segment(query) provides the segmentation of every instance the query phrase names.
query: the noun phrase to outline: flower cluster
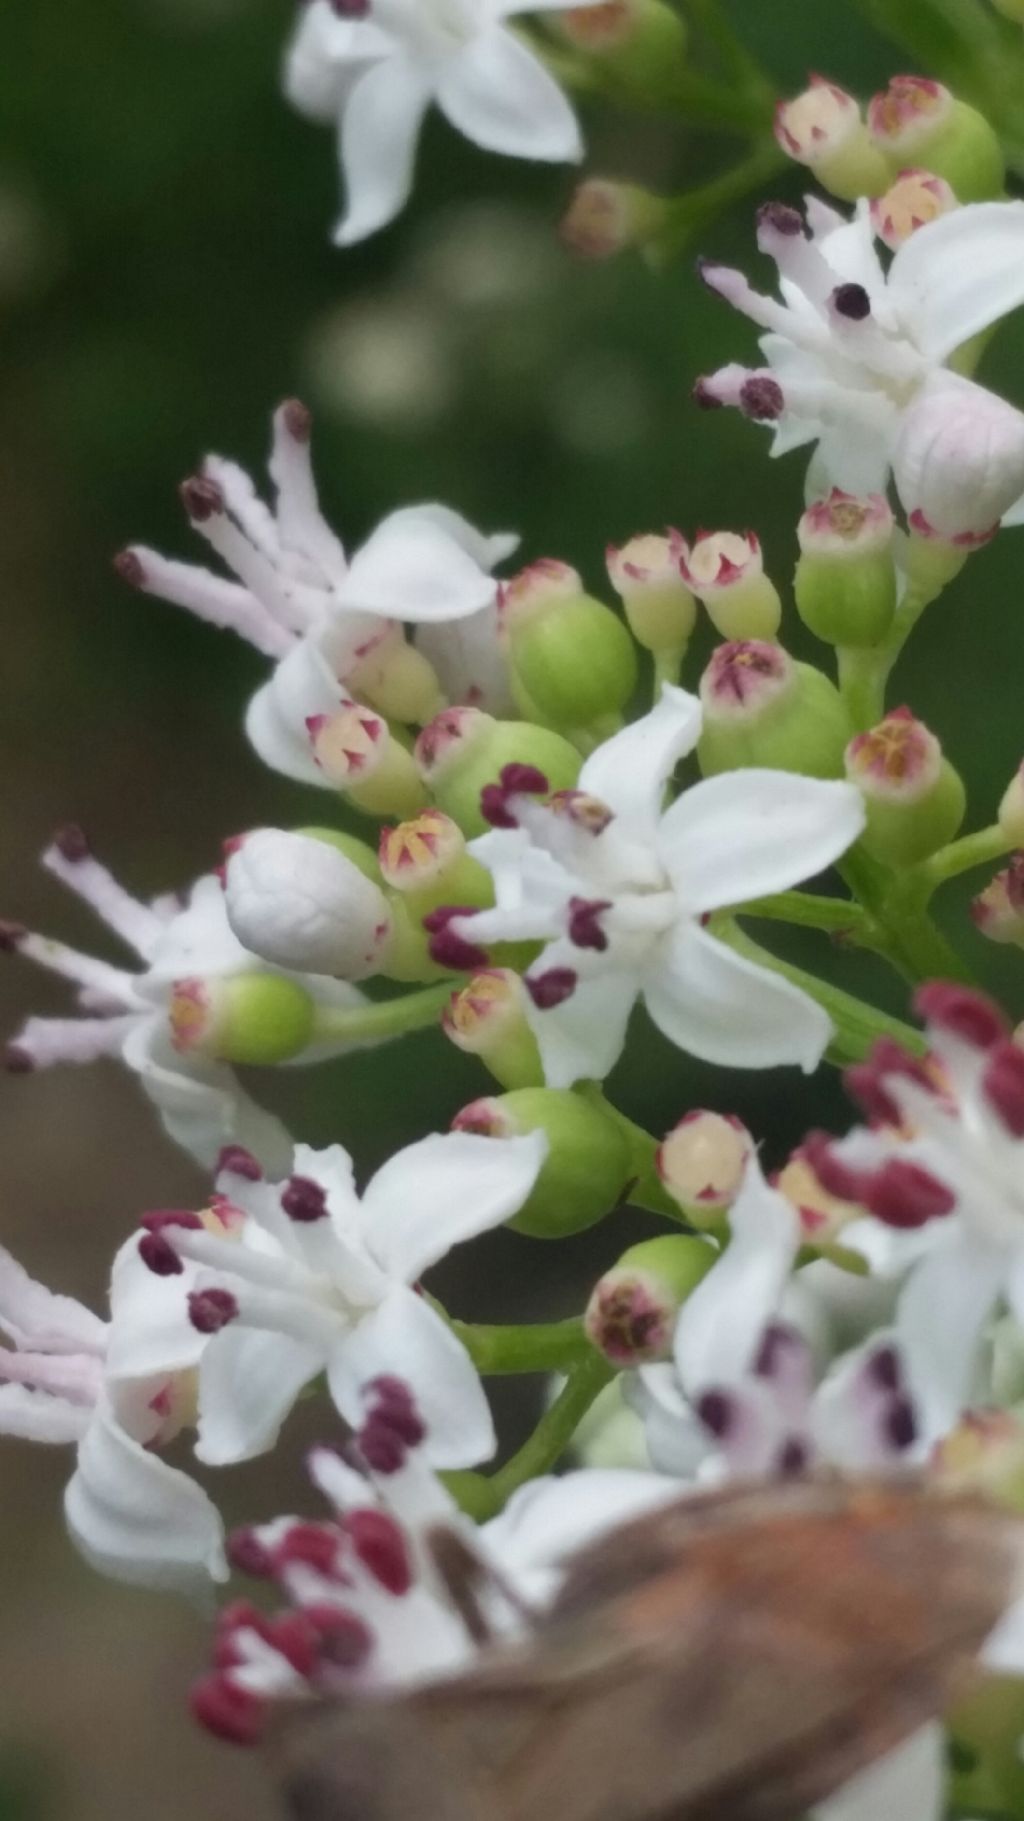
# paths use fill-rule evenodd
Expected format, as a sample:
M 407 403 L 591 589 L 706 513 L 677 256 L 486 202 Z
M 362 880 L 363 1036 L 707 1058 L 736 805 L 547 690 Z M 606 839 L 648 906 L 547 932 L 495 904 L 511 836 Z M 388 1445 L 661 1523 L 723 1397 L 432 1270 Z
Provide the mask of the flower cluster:
M 0 1250 L 0 1433 L 76 1447 L 65 1512 L 76 1546 L 106 1574 L 202 1595 L 237 1572 L 273 1593 L 224 1605 L 194 1715 L 221 1738 L 250 1745 L 292 1707 L 402 1689 L 469 1668 L 494 1640 L 523 1639 L 575 1550 L 624 1518 L 726 1481 L 915 1472 L 926 1491 L 968 1484 L 1024 1510 L 1024 1044 L 930 909 L 936 891 L 974 866 L 1000 867 L 973 906 L 980 934 L 1024 948 L 1024 772 L 1013 777 L 988 823 L 962 834 L 969 794 L 950 756 L 889 676 L 923 613 L 1002 527 L 1024 519 L 1024 412 L 974 377 L 989 331 L 1024 300 L 1024 202 L 1006 200 L 1000 136 L 986 116 L 928 77 L 899 76 L 866 106 L 823 77 L 774 111 L 774 141 L 831 195 L 759 206 L 755 240 L 778 270 L 778 297 L 713 259 L 700 262 L 703 282 L 761 330 L 759 366 L 730 363 L 695 383 L 699 407 L 732 406 L 772 431 L 774 455 L 813 446 L 787 592 L 751 529 L 642 530 L 607 547 L 607 587 L 553 556 L 497 577 L 519 544 L 433 502 L 396 509 L 349 555 L 322 510 L 312 472 L 312 414 L 292 399 L 273 415 L 270 505 L 235 461 L 211 454 L 180 488 L 188 523 L 220 565 L 204 568 L 134 544 L 115 559 L 123 582 L 245 639 L 269 664 L 245 716 L 246 737 L 267 767 L 321 792 L 321 824 L 236 830 L 199 881 L 154 899 L 129 894 L 69 825 L 42 858 L 135 958 L 123 967 L 5 922 L 0 945 L 71 983 L 79 1016 L 30 1018 L 6 1049 L 13 1074 L 117 1055 L 209 1179 L 195 1206 L 145 1212 L 116 1253 L 104 1318 L 40 1286 Z M 428 106 L 486 150 L 557 162 L 583 155 L 564 87 L 712 115 L 753 138 L 754 182 L 776 161 L 766 79 L 723 19 L 713 34 L 733 80 L 690 70 L 683 18 L 660 0 L 306 0 L 286 55 L 287 94 L 308 116 L 337 123 L 347 196 L 340 245 L 382 229 L 404 206 Z M 419 1031 L 476 1059 L 477 1097 L 383 1163 L 360 1192 L 347 1148 L 312 1149 L 253 1098 L 238 1072 L 307 1066 Z M 647 1039 L 646 1019 L 677 1052 L 731 1071 L 841 1064 L 866 1121 L 839 1139 L 813 1131 L 789 1154 L 727 1109 L 683 1105 L 670 1132 L 646 1130 L 617 1105 L 617 1083 Z M 505 1225 L 531 1243 L 575 1235 L 625 1207 L 659 1217 L 659 1231 L 628 1246 L 560 1320 L 494 1326 L 453 1318 L 422 1279 L 453 1249 Z M 268 1517 L 225 1539 L 216 1502 L 185 1463 L 218 1470 L 272 1452 L 298 1399 L 316 1402 L 323 1436 L 308 1465 L 331 1515 Z M 642 245 L 662 259 L 711 216 L 715 185 L 673 200 L 592 177 L 571 207 L 566 239 L 585 253 Z M 898 1739 L 899 1750 L 814 1812 L 819 1821 L 939 1821 L 944 1804 L 941 1729 Z M 543 1373 L 552 1393 L 526 1445 L 498 1466 L 487 1376 Z M 983 1712 L 964 1799 L 1009 1817 L 1019 1756 Z M 926 1036 L 832 978 L 849 948 L 915 985 Z M 835 939 L 816 971 L 770 940 L 776 924 Z M 987 1658 L 1002 1671 L 1021 1667 L 1020 1615 L 1011 1611 Z M 787 650 L 794 614 L 817 643 L 817 663 Z

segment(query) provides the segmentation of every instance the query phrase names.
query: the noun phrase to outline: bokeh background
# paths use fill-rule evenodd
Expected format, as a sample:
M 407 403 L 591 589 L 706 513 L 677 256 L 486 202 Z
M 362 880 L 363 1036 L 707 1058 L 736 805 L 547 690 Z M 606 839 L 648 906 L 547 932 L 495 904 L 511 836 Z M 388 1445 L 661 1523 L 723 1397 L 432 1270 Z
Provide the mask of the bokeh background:
M 564 556 L 601 586 L 604 543 L 662 525 L 756 527 L 780 583 L 792 569 L 801 459 L 770 465 L 759 433 L 727 413 L 702 417 L 688 401 L 694 375 L 743 352 L 746 330 L 696 283 L 688 256 L 658 276 L 630 259 L 602 268 L 574 263 L 555 235 L 573 175 L 485 158 L 433 121 L 425 136 L 414 208 L 371 245 L 340 255 L 327 240 L 337 201 L 332 138 L 289 113 L 278 95 L 278 62 L 294 0 L 6 0 L 0 22 L 0 554 L 3 913 L 90 945 L 87 918 L 34 868 L 53 825 L 75 818 L 128 884 L 146 893 L 183 882 L 214 863 L 223 835 L 259 823 L 301 824 L 325 802 L 262 772 L 239 736 L 241 713 L 263 665 L 236 642 L 120 586 L 110 556 L 134 537 L 185 556 L 190 545 L 174 486 L 209 447 L 261 468 L 273 404 L 298 393 L 315 408 L 317 468 L 327 512 L 352 543 L 396 504 L 436 497 L 488 528 L 520 529 L 526 554 Z M 259 1764 L 199 1736 L 184 1712 L 184 1686 L 203 1661 L 208 1631 L 199 1614 L 95 1579 L 70 1552 L 59 1517 L 67 1455 L 5 1442 L 0 1453 L 0 1821 L 212 1821 L 277 1813 Z M 101 1305 L 111 1251 L 143 1208 L 193 1203 L 199 1177 L 162 1137 L 128 1077 L 104 1065 L 7 1082 L 0 1093 L 0 1237 L 40 1278 Z M 898 684 L 965 772 L 976 826 L 985 822 L 1021 751 L 1019 556 L 1012 533 L 981 554 L 926 622 Z M 342 1137 L 365 1170 L 401 1140 L 441 1126 L 486 1083 L 474 1064 L 428 1035 L 377 1056 L 257 1084 L 305 1138 Z M 839 1083 L 827 1073 L 809 1087 L 785 1073 L 744 1080 L 698 1070 L 640 1026 L 613 1085 L 624 1108 L 658 1131 L 695 1103 L 739 1110 L 776 1160 L 807 1125 L 841 1118 Z M 554 1249 L 501 1233 L 463 1255 L 441 1285 L 457 1312 L 495 1319 L 570 1312 L 588 1277 L 623 1246 L 619 1216 L 589 1239 Z M 845 2 L 734 0 L 733 15 L 784 91 L 818 66 L 855 91 L 872 92 L 902 63 Z M 729 146 L 662 121 L 588 117 L 589 167 L 677 190 L 721 169 Z M 301 1424 L 281 1460 L 221 1478 L 230 1512 L 262 1517 L 300 1498 Z M 2 972 L 4 1033 L 30 1010 L 60 1010 L 61 988 L 9 963 Z M 986 361 L 989 382 L 1020 399 L 1021 327 L 1005 324 Z M 873 968 L 813 948 L 806 957 L 900 1011 L 900 996 Z M 1018 1017 L 1024 1006 L 1018 959 L 963 938 Z M 706 250 L 750 264 L 751 206 L 712 228 Z M 943 914 L 963 926 L 967 887 L 946 896 Z M 514 1405 L 504 1411 L 510 1440 L 525 1418 Z M 795 200 L 801 187 L 795 171 L 778 188 Z

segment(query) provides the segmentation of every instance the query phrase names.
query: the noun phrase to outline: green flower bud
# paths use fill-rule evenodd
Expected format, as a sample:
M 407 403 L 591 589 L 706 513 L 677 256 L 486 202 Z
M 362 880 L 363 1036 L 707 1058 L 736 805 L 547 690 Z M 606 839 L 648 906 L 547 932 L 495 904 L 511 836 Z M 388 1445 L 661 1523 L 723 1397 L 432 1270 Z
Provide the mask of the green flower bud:
M 760 543 L 754 533 L 717 532 L 700 534 L 689 547 L 680 540 L 679 559 L 682 578 L 704 605 L 716 630 L 726 640 L 773 640 L 781 621 L 781 603 L 777 590 L 765 574 Z
M 670 206 L 665 200 L 636 185 L 591 176 L 578 185 L 559 227 L 560 237 L 567 248 L 581 258 L 592 260 L 609 259 L 630 248 L 643 247 L 659 235 L 670 220 Z
M 1015 23 L 1024 24 L 1024 0 L 991 0 L 998 12 L 1008 19 Z
M 887 90 L 875 96 L 868 106 L 868 125 L 873 140 L 895 171 L 918 165 L 948 182 L 961 202 L 973 202 L 1002 196 L 1005 184 L 1005 165 L 998 136 L 985 117 L 972 107 L 954 97 L 941 83 L 921 76 L 903 75 L 892 78 Z
M 892 172 L 888 159 L 872 141 L 855 98 L 821 76 L 813 76 L 807 90 L 791 100 L 778 104 L 775 116 L 775 137 L 782 150 L 796 161 L 809 167 L 820 184 L 833 195 L 844 201 L 880 195 L 889 187 Z
M 746 641 L 719 646 L 701 680 L 700 695 L 704 711 L 703 730 L 697 751 L 704 776 L 745 766 L 764 766 L 825 778 L 842 776 L 844 750 L 852 732 L 848 714 L 834 685 L 817 668 L 796 662 L 777 645 L 758 641 Z
M 636 536 L 620 547 L 608 545 L 606 556 L 609 579 L 622 601 L 628 623 L 637 643 L 653 653 L 682 653 L 692 635 L 697 619 L 697 599 L 683 581 L 680 570 L 681 539 L 677 535 L 647 535 Z
M 695 1227 L 717 1228 L 740 1190 L 748 1162 L 755 1150 L 753 1139 L 741 1121 L 734 1116 L 698 1109 L 685 1114 L 657 1149 L 656 1170 L 665 1189 Z
M 468 854 L 465 837 L 455 821 L 439 809 L 430 808 L 396 826 L 382 830 L 379 845 L 379 871 L 392 894 L 398 893 L 412 915 L 420 917 L 443 903 L 482 907 L 493 903 L 493 883 L 486 869 Z
M 400 723 L 423 725 L 439 711 L 445 700 L 436 672 L 425 654 L 406 639 L 403 627 L 390 621 L 384 630 L 371 640 L 358 659 L 347 666 L 344 678 L 346 686 L 358 700 L 365 702 L 388 720 Z
M 507 1089 L 539 1087 L 545 1080 L 538 1047 L 526 1014 L 526 990 L 519 975 L 507 968 L 488 968 L 473 975 L 464 987 L 454 993 L 441 1021 L 446 1035 L 461 1051 L 479 1056 L 496 1080 Z
M 855 737 L 847 746 L 845 758 L 846 775 L 863 793 L 868 817 L 862 843 L 869 855 L 885 864 L 898 867 L 912 865 L 928 857 L 955 837 L 965 813 L 966 797 L 962 781 L 942 753 L 938 740 L 907 708 L 893 709 L 877 726 Z
M 859 499 L 834 488 L 827 499 L 811 505 L 799 521 L 798 536 L 801 552 L 795 575 L 795 596 L 798 612 L 809 629 L 823 641 L 839 647 L 874 646 L 884 637 L 892 622 L 897 596 L 897 579 L 893 557 L 894 519 L 890 508 L 881 494 Z
M 670 1359 L 676 1323 L 680 1308 L 720 1256 L 717 1248 L 704 1238 L 669 1234 L 630 1247 L 594 1287 L 584 1317 L 585 1330 L 592 1344 L 618 1367 L 627 1368 Z
M 908 590 L 926 603 L 935 599 L 963 568 L 975 544 L 967 538 L 951 539 L 941 536 L 930 527 L 920 512 L 911 513 L 908 533 L 902 545 L 901 562 Z
M 971 916 L 980 932 L 989 939 L 997 943 L 1024 948 L 1024 853 L 1014 857 L 1009 866 L 996 874 L 987 886 L 971 903 Z
M 333 714 L 313 716 L 306 722 L 314 757 L 325 777 L 357 808 L 372 816 L 410 816 L 426 804 L 427 794 L 412 754 L 393 737 L 385 720 L 371 710 L 355 703 L 346 705 Z
M 502 587 L 500 598 L 501 634 L 511 667 L 513 692 L 523 713 L 535 713 L 552 726 L 567 731 L 592 729 L 619 715 L 635 689 L 637 672 L 635 648 L 627 628 L 611 609 L 584 593 L 580 576 L 569 565 L 545 558 L 529 566 Z
M 488 785 L 499 785 L 502 771 L 509 765 L 529 766 L 543 776 L 551 790 L 569 789 L 575 784 L 582 762 L 580 753 L 557 732 L 525 722 L 498 721 L 477 708 L 462 707 L 443 710 L 420 734 L 414 752 L 421 774 L 439 805 L 469 837 L 483 833 L 489 825 L 481 809 L 481 794 Z
M 495 1136 L 516 1136 L 542 1129 L 548 1137 L 549 1150 L 533 1192 L 519 1213 L 506 1224 L 534 1238 L 561 1238 L 594 1225 L 618 1203 L 631 1175 L 630 1145 L 617 1122 L 599 1107 L 567 1091 L 532 1086 L 474 1102 L 457 1115 L 452 1128 Z
M 662 93 L 673 72 L 685 61 L 689 34 L 683 17 L 663 0 L 603 0 L 599 3 L 551 14 L 551 28 L 576 51 L 612 68 L 617 83 L 623 83 L 645 95 Z
M 315 1009 L 313 1000 L 298 983 L 276 974 L 253 973 L 221 978 L 188 978 L 175 981 L 170 997 L 169 1014 L 172 1044 L 179 1053 L 242 1065 L 268 1065 L 289 1061 L 307 1048 L 313 1037 Z

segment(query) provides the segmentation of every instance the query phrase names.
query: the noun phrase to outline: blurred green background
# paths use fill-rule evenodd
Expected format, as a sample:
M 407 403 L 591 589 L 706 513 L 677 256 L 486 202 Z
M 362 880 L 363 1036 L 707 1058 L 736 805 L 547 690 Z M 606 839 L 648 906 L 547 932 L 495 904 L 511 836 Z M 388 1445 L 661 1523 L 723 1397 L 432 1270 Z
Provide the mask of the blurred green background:
M 88 920 L 35 871 L 35 855 L 57 822 L 78 819 L 127 883 L 147 893 L 185 881 L 214 862 L 223 835 L 260 822 L 302 823 L 325 802 L 262 772 L 238 735 L 241 713 L 263 664 L 235 641 L 129 592 L 111 575 L 110 556 L 132 538 L 193 555 L 174 487 L 209 447 L 261 468 L 273 404 L 297 392 L 315 408 L 317 469 L 326 510 L 351 544 L 397 503 L 436 497 L 489 529 L 519 529 L 525 554 L 568 557 L 600 587 L 605 542 L 664 525 L 757 528 L 780 584 L 792 567 L 803 461 L 769 464 L 760 433 L 728 413 L 702 417 L 689 402 L 696 373 L 751 351 L 747 330 L 699 286 L 688 257 L 657 278 L 631 259 L 604 268 L 574 264 L 554 232 L 574 175 L 485 158 L 433 121 L 425 135 L 415 205 L 392 231 L 345 255 L 328 244 L 338 194 L 331 137 L 289 113 L 278 96 L 278 63 L 294 0 L 6 0 L 0 25 L 0 607 L 4 620 L 2 698 L 4 913 L 90 945 Z M 184 1685 L 203 1660 L 207 1628 L 196 1614 L 94 1579 L 70 1553 L 59 1518 L 66 1454 L 4 1443 L 0 1460 L 0 1821 L 261 1818 L 275 1812 L 258 1764 L 198 1736 L 184 1712 Z M 143 1208 L 193 1202 L 198 1177 L 161 1136 L 127 1077 L 105 1065 L 9 1082 L 0 1093 L 0 1237 L 39 1277 L 100 1304 L 112 1249 Z M 928 620 L 899 676 L 898 693 L 938 730 L 969 783 L 974 824 L 984 823 L 1021 752 L 1019 547 L 1011 533 L 978 556 Z M 347 1141 L 365 1169 L 397 1142 L 438 1126 L 486 1084 L 476 1066 L 430 1035 L 373 1058 L 258 1083 L 303 1136 Z M 695 1103 L 739 1110 L 776 1162 L 806 1126 L 843 1118 L 834 1076 L 806 1085 L 788 1072 L 746 1080 L 697 1069 L 640 1027 L 612 1085 L 625 1109 L 660 1131 Z M 589 1240 L 553 1249 L 502 1233 L 460 1257 L 442 1286 L 458 1313 L 505 1319 L 571 1310 L 592 1271 L 623 1246 L 619 1216 Z M 783 90 L 799 88 L 812 67 L 868 94 L 903 62 L 842 2 L 735 0 L 732 14 Z M 587 119 L 589 168 L 679 190 L 721 169 L 731 147 L 666 123 L 605 114 Z M 263 1517 L 300 1497 L 298 1424 L 283 1461 L 224 1477 L 230 1512 Z M 963 922 L 970 886 L 948 892 L 943 913 L 1018 1017 L 1024 1009 L 1018 956 L 986 947 Z M 2 1027 L 66 1003 L 58 985 L 6 967 Z M 981 375 L 1013 397 L 1024 344 L 1017 322 L 1003 327 Z M 753 267 L 752 204 L 714 227 L 705 249 Z M 899 1011 L 901 994 L 868 963 L 840 962 L 820 946 L 806 955 Z M 778 192 L 799 197 L 795 170 Z

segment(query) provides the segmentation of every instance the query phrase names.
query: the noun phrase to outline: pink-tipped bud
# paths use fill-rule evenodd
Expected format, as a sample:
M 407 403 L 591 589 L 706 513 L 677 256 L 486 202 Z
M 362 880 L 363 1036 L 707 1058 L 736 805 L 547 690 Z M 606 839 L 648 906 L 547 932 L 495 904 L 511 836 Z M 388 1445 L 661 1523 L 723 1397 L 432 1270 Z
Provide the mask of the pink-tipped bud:
M 1009 866 L 996 874 L 987 886 L 972 902 L 971 915 L 980 933 L 995 942 L 1024 948 L 1024 854 L 1016 854 Z
M 475 1101 L 456 1116 L 452 1128 L 500 1138 L 542 1132 L 547 1140 L 546 1155 L 534 1187 L 520 1211 L 507 1223 L 515 1229 L 536 1238 L 563 1238 L 591 1226 L 617 1206 L 629 1177 L 631 1158 L 622 1129 L 607 1112 L 570 1092 L 541 1087 L 529 1087 Z
M 688 34 L 685 22 L 676 9 L 664 0 L 598 0 L 594 3 L 549 13 L 551 29 L 580 55 L 611 66 L 617 81 L 646 94 L 658 94 L 685 57 Z
M 734 1201 L 742 1185 L 747 1165 L 755 1149 L 752 1137 L 738 1118 L 706 1110 L 695 1110 L 685 1115 L 660 1144 L 656 1160 L 659 1177 L 667 1192 L 697 1226 L 714 1225 Z
M 862 195 L 877 195 L 887 186 L 891 170 L 886 159 L 872 143 L 855 98 L 820 75 L 812 75 L 808 88 L 796 97 L 777 105 L 774 124 L 775 136 L 780 147 L 790 158 L 809 167 L 824 187 L 842 199 L 853 200 Z
M 500 585 L 499 608 L 503 633 L 507 638 L 513 627 L 565 602 L 574 600 L 584 592 L 581 576 L 572 566 L 558 559 L 540 558 L 523 568 L 512 578 Z
M 449 772 L 464 761 L 476 747 L 488 738 L 497 724 L 494 717 L 477 708 L 464 706 L 443 709 L 422 729 L 415 743 L 414 756 L 424 779 L 433 788 L 442 783 Z
M 553 791 L 575 786 L 581 763 L 578 751 L 556 731 L 527 722 L 500 721 L 473 707 L 445 709 L 421 732 L 415 747 L 416 761 L 440 808 L 468 835 L 482 834 L 490 826 L 481 806 L 484 792 L 500 782 L 509 767 L 528 767 L 544 777 Z
M 892 165 L 921 165 L 949 184 L 960 202 L 971 202 L 999 196 L 1003 190 L 1006 169 L 998 136 L 987 119 L 974 108 L 955 98 L 941 83 L 915 74 L 892 77 L 888 89 L 874 97 L 868 106 L 868 124 L 873 140 Z
M 943 755 L 938 739 L 905 707 L 892 710 L 877 726 L 853 738 L 845 753 L 846 776 L 863 794 L 868 815 L 862 842 L 869 853 L 888 866 L 914 865 L 954 839 L 966 809 L 966 794 L 960 778 Z
M 819 638 L 838 647 L 869 647 L 878 644 L 891 627 L 897 599 L 897 576 L 892 550 L 895 529 L 893 515 L 883 496 L 875 494 L 860 498 L 834 488 L 827 498 L 811 505 L 797 524 L 801 552 L 795 575 L 795 600 L 802 620 Z
M 542 559 L 528 566 L 503 587 L 499 598 L 500 632 L 510 665 L 513 691 L 522 713 L 568 732 L 602 731 L 621 715 L 637 681 L 635 647 L 627 629 L 611 609 L 585 592 L 578 572 L 556 559 Z
M 180 1054 L 255 1066 L 270 1065 L 294 1059 L 312 1042 L 315 1008 L 310 995 L 296 982 L 277 975 L 252 972 L 224 978 L 185 977 L 173 983 L 167 1008 L 172 1046 Z
M 760 542 L 753 532 L 725 532 L 699 533 L 689 547 L 681 539 L 678 548 L 679 566 L 683 581 L 704 604 L 717 631 L 727 640 L 772 640 L 781 620 L 781 603 L 776 589 L 764 572 Z
M 890 250 L 896 250 L 917 230 L 959 206 L 957 197 L 949 183 L 932 172 L 918 168 L 909 168 L 902 171 L 884 195 L 871 201 L 871 221 L 876 235 Z
M 588 178 L 577 186 L 559 228 L 560 237 L 567 248 L 579 257 L 591 260 L 609 259 L 630 248 L 642 246 L 655 237 L 665 224 L 669 211 L 665 201 L 637 185 L 599 178 Z
M 835 687 L 821 670 L 796 662 L 775 643 L 747 639 L 717 647 L 701 679 L 699 691 L 704 712 L 703 729 L 697 752 L 705 776 L 748 765 L 791 770 L 825 778 L 841 776 L 844 749 L 850 734 L 849 718 Z
M 379 859 L 382 875 L 387 885 L 400 893 L 422 894 L 445 882 L 453 873 L 466 853 L 466 840 L 457 824 L 439 809 L 426 809 L 417 816 L 380 832 Z
M 475 973 L 466 986 L 453 995 L 441 1021 L 446 1035 L 463 1052 L 479 1056 L 498 1081 L 507 1089 L 539 1085 L 543 1082 L 543 1070 L 536 1041 L 527 1018 L 527 994 L 520 977 L 509 969 L 491 968 Z
M 697 598 L 681 577 L 679 556 L 682 541 L 677 533 L 661 535 L 647 534 L 636 536 L 620 547 L 609 545 L 606 554 L 609 579 L 622 601 L 628 623 L 639 644 L 653 652 L 679 653 L 685 648 L 693 632 L 697 615 Z
M 424 803 L 425 793 L 422 780 L 412 755 L 393 738 L 385 721 L 370 710 L 350 702 L 331 715 L 315 715 L 306 722 L 315 761 L 329 782 L 348 795 L 355 806 L 374 816 L 413 813 Z
M 591 1294 L 584 1317 L 585 1331 L 592 1344 L 619 1368 L 630 1368 L 670 1358 L 679 1309 L 720 1255 L 709 1241 L 675 1234 L 640 1243 L 626 1251 L 614 1266 L 601 1277 Z
M 797 533 L 801 551 L 806 554 L 848 561 L 888 551 L 892 544 L 895 526 L 893 514 L 885 498 L 878 493 L 859 497 L 834 487 L 826 498 L 812 503 L 798 522 Z

